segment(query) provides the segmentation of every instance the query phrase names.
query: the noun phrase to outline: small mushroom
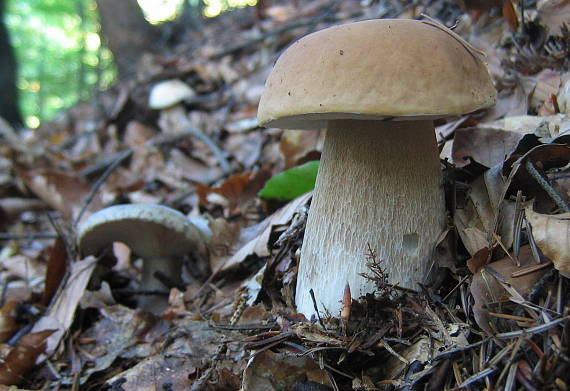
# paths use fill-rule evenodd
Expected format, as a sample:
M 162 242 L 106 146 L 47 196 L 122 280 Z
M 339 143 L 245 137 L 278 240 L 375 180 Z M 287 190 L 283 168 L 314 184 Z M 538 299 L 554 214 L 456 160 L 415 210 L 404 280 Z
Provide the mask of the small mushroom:
M 163 81 L 155 85 L 152 89 L 149 96 L 149 106 L 153 109 L 164 109 L 169 108 L 188 99 L 195 97 L 195 91 L 185 83 L 177 79 L 169 80 Z
M 384 19 L 364 21 L 332 27 L 309 35 L 294 43 L 281 55 L 268 78 L 258 109 L 258 121 L 262 126 L 292 129 L 327 129 L 320 167 L 305 233 L 297 281 L 296 300 L 297 310 L 309 317 L 315 313 L 309 290 L 313 289 L 318 304 L 338 316 L 345 285 L 349 283 L 353 297 L 374 292 L 374 283 L 361 277 L 359 273 L 368 273 L 366 253 L 369 247 L 377 252 L 377 257 L 391 282 L 407 288 L 417 288 L 416 281 L 426 281 L 431 264 L 431 252 L 445 224 L 445 207 L 440 166 L 433 122 L 437 118 L 471 112 L 492 105 L 497 95 L 486 68 L 475 51 L 451 31 L 428 22 Z
M 181 282 L 182 255 L 192 253 L 197 260 L 207 260 L 206 240 L 203 234 L 187 217 L 175 210 L 164 206 L 151 204 L 133 204 L 112 206 L 101 210 L 93 214 L 78 228 L 78 247 L 83 255 L 90 255 L 95 253 L 115 242 L 121 242 L 127 245 L 132 251 L 143 259 L 143 265 L 141 283 L 141 290 L 156 291 L 165 290 L 164 286 L 155 276 L 155 272 L 160 272 L 170 280 L 176 283 Z M 141 297 L 139 303 L 141 308 L 157 313 L 162 311 L 166 305 L 166 301 L 163 296 L 150 295 Z

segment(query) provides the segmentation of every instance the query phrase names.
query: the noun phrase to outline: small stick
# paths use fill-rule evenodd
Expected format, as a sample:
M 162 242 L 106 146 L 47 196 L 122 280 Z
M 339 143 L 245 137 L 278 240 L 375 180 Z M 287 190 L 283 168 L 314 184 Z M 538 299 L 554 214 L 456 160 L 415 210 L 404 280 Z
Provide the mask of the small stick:
M 314 293 L 313 289 L 311 288 L 309 291 L 311 298 L 313 303 L 314 309 L 317 315 L 317 317 L 322 328 L 326 330 L 326 328 L 321 318 L 319 313 L 316 299 Z
M 77 226 L 83 215 L 92 201 L 99 190 L 110 175 L 121 163 L 132 155 L 132 150 L 125 150 L 117 156 L 117 157 L 109 166 L 93 186 L 89 194 L 86 198 L 82 207 L 79 213 L 74 222 L 74 226 Z
M 55 233 L 34 233 L 20 234 L 4 233 L 0 233 L 0 241 L 15 240 L 49 240 L 57 238 L 59 236 Z
M 533 163 L 529 159 L 525 163 L 525 167 L 529 173 L 537 182 L 547 193 L 551 197 L 558 207 L 566 213 L 570 213 L 570 208 L 567 204 L 556 191 L 551 185 L 538 171 Z

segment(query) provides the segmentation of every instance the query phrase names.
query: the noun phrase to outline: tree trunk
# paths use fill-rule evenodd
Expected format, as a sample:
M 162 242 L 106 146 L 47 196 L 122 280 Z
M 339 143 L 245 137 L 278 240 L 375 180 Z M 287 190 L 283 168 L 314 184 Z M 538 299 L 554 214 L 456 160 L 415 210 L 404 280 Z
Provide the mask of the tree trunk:
M 16 85 L 17 77 L 17 65 L 12 46 L 11 47 L 8 31 L 4 23 L 5 7 L 5 0 L 0 0 L 0 116 L 7 121 L 10 125 L 16 129 L 23 126 L 23 122 L 18 103 L 18 93 Z
M 143 53 L 152 50 L 153 46 L 157 39 L 158 34 L 154 28 L 146 21 L 142 12 L 136 0 L 96 0 L 100 18 L 101 28 L 102 35 L 107 45 L 113 54 L 119 71 L 119 78 L 123 79 L 128 78 L 132 75 L 136 68 L 136 64 Z

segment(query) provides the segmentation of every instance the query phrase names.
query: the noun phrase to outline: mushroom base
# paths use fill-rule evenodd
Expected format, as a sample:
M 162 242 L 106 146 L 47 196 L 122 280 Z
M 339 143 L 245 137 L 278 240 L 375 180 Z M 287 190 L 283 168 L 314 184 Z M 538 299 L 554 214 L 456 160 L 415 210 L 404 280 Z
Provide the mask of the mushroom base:
M 309 317 L 315 313 L 309 290 L 313 289 L 320 312 L 327 309 L 334 317 L 338 316 L 345 285 L 349 283 L 353 299 L 375 291 L 374 283 L 360 276 L 359 273 L 371 273 L 367 266 L 368 245 L 375 252 L 383 270 L 387 273 L 389 283 L 417 290 L 416 282 L 426 282 L 431 265 L 431 253 L 445 225 L 445 207 L 440 166 L 433 122 L 428 120 L 414 121 L 374 121 L 336 120 L 329 123 L 314 194 L 307 223 L 298 274 L 296 296 L 297 310 Z

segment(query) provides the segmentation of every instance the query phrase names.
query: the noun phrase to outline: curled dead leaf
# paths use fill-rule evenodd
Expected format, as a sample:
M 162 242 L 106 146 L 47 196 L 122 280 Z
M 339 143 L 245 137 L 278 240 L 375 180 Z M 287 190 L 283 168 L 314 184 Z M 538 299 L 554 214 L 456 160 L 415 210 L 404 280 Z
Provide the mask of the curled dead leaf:
M 530 207 L 525 209 L 526 218 L 531 225 L 534 239 L 536 243 L 545 256 L 552 260 L 555 268 L 564 276 L 570 277 L 570 213 L 554 215 L 547 215 L 534 212 Z
M 10 351 L 2 364 L 0 364 L 0 384 L 5 385 L 16 385 L 20 383 L 24 380 L 23 376 L 32 369 L 38 356 L 43 353 L 46 347 L 46 339 L 56 330 L 45 330 L 25 335 L 14 348 Z
M 521 267 L 517 267 L 513 260 L 507 257 L 489 264 L 485 267 L 480 268 L 473 276 L 470 291 L 474 300 L 473 311 L 475 319 L 480 327 L 491 335 L 493 331 L 489 324 L 490 320 L 489 313 L 495 304 L 506 302 L 510 300 L 519 301 L 523 300 L 530 292 L 532 288 L 548 269 L 535 270 L 534 272 L 514 277 L 513 273 L 518 272 L 533 264 L 533 258 L 529 246 L 522 246 L 519 256 Z

